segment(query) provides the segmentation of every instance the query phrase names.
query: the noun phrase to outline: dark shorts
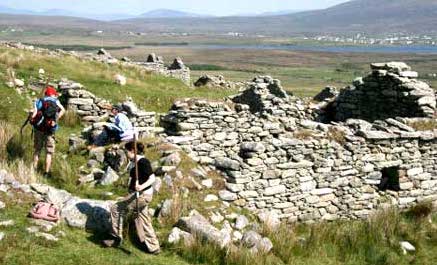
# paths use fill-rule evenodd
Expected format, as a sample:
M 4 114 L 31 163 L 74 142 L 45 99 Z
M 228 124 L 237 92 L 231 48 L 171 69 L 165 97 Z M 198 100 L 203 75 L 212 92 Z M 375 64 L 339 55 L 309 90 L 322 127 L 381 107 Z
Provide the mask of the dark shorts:
M 40 153 L 44 147 L 48 155 L 49 154 L 53 154 L 55 151 L 55 146 L 56 144 L 55 139 L 53 134 L 49 134 L 49 135 L 35 129 L 34 134 L 34 149 L 36 153 Z

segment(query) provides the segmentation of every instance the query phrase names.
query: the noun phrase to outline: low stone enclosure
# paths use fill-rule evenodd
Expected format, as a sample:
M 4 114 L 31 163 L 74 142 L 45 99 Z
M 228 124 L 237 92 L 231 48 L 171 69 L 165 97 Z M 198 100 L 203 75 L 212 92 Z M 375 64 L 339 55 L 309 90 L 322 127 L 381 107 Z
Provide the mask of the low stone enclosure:
M 281 88 L 279 81 L 266 77 L 255 78 L 245 91 L 224 101 L 212 101 L 188 99 L 175 102 L 171 110 L 161 121 L 170 141 L 180 146 L 196 161 L 212 166 L 222 171 L 226 180 L 226 189 L 219 193 L 221 199 L 255 211 L 268 211 L 290 221 L 307 221 L 364 218 L 379 208 L 394 205 L 403 208 L 427 201 L 437 204 L 437 130 L 435 126 L 427 131 L 417 131 L 409 125 L 415 123 L 436 123 L 435 92 L 425 83 L 415 80 L 414 72 L 405 73 L 407 66 L 398 71 L 400 63 L 372 64 L 372 73 L 368 76 L 341 91 L 338 95 L 319 103 L 302 100 L 289 95 Z M 325 123 L 316 122 L 323 119 Z

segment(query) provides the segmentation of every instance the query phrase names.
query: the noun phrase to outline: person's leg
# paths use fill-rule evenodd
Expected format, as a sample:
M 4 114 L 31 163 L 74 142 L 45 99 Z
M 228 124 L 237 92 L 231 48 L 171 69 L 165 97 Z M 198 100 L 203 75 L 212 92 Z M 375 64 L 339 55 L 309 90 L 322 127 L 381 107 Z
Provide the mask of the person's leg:
M 41 132 L 35 130 L 34 135 L 34 150 L 33 161 L 33 165 L 34 169 L 37 169 L 38 167 L 39 158 L 43 145 L 43 141 Z
M 111 239 L 105 240 L 103 242 L 104 245 L 108 247 L 115 247 L 121 244 L 123 237 L 123 224 L 125 216 L 128 214 L 129 206 L 132 200 L 132 196 L 128 195 L 122 200 L 116 203 L 112 206 L 110 210 L 111 220 Z
M 55 140 L 54 135 L 46 135 L 46 162 L 45 173 L 48 174 L 51 172 L 52 161 L 53 155 L 55 151 Z
M 140 198 L 142 206 L 138 215 L 135 219 L 135 224 L 139 240 L 146 245 L 147 248 L 150 253 L 160 253 L 160 245 L 152 224 L 152 219 L 149 214 L 148 209 L 148 205 L 151 201 L 151 197 L 147 196 L 146 198 Z

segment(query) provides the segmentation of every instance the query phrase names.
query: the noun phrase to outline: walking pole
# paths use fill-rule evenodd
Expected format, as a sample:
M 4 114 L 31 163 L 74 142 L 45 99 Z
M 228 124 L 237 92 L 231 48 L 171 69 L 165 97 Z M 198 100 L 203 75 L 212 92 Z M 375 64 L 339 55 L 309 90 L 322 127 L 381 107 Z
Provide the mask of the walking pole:
M 134 153 L 135 171 L 135 187 L 136 187 L 137 184 L 139 180 L 139 173 L 137 157 L 137 136 L 135 132 L 134 135 Z M 137 217 L 139 214 L 139 201 L 138 203 L 139 195 L 139 191 L 136 191 L 136 188 L 135 191 L 135 195 L 136 203 Z

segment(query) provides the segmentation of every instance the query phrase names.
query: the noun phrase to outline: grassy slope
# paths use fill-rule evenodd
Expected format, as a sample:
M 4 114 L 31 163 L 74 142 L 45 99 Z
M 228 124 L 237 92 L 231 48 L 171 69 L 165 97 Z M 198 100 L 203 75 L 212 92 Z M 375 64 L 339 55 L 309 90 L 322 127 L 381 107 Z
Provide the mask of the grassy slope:
M 0 200 L 7 202 L 7 211 L 0 212 L 0 221 L 10 219 L 17 220 L 17 225 L 11 228 L 0 228 L 8 234 L 0 244 L 0 264 L 30 264 L 52 264 L 61 261 L 65 264 L 107 264 L 111 263 L 128 264 L 250 264 L 315 264 L 431 264 L 436 259 L 437 229 L 423 222 L 401 218 L 392 223 L 369 226 L 368 222 L 338 222 L 313 226 L 286 227 L 286 232 L 267 234 L 274 242 L 275 248 L 273 254 L 265 256 L 254 256 L 243 252 L 243 254 L 227 253 L 202 243 L 187 249 L 179 247 L 166 247 L 163 256 L 151 257 L 144 254 L 127 240 L 124 246 L 131 254 L 121 250 L 102 249 L 98 243 L 99 237 L 76 229 L 60 228 L 67 232 L 67 237 L 56 243 L 49 243 L 28 234 L 24 229 L 31 225 L 25 216 L 31 205 L 29 198 L 7 198 L 4 194 L 0 194 Z M 0 50 L 0 69 L 3 74 L 7 67 L 14 66 L 19 77 L 26 79 L 41 67 L 56 77 L 66 76 L 85 85 L 99 96 L 115 100 L 123 100 L 128 94 L 148 110 L 165 111 L 170 105 L 172 100 L 179 97 L 197 95 L 212 98 L 224 96 L 204 90 L 192 90 L 182 85 L 179 81 L 140 73 L 133 71 L 123 71 L 119 69 L 94 63 L 83 63 L 68 57 L 62 63 L 52 58 L 36 56 L 24 52 Z M 82 196 L 100 198 L 102 193 L 108 189 L 95 189 L 80 188 L 75 185 L 76 169 L 87 161 L 85 156 L 70 153 L 65 159 L 58 155 L 55 165 L 55 181 L 50 182 Z M 30 99 L 18 95 L 15 91 L 0 84 L 0 118 L 15 126 L 15 136 L 20 122 L 25 116 L 23 109 L 30 105 Z M 68 145 L 68 135 L 73 132 L 80 132 L 80 126 L 65 124 L 58 134 L 58 154 L 66 152 Z M 411 240 L 419 249 L 415 255 L 402 256 L 397 245 L 397 240 Z M 183 213 L 199 204 L 205 195 L 192 189 L 182 208 Z M 120 88 L 111 83 L 112 75 L 120 71 L 129 76 L 132 83 L 128 87 Z M 16 138 L 17 143 L 25 147 L 23 160 L 29 161 L 31 150 L 31 144 L 28 136 L 22 139 Z M 160 240 L 164 240 L 171 227 L 171 222 L 156 225 Z M 172 191 L 166 190 L 154 198 L 153 207 L 161 200 L 167 198 Z M 193 163 L 185 159 L 181 171 L 186 172 Z M 120 186 L 116 186 L 109 189 L 119 195 L 125 191 Z M 148 155 L 157 159 L 157 150 L 150 149 Z

